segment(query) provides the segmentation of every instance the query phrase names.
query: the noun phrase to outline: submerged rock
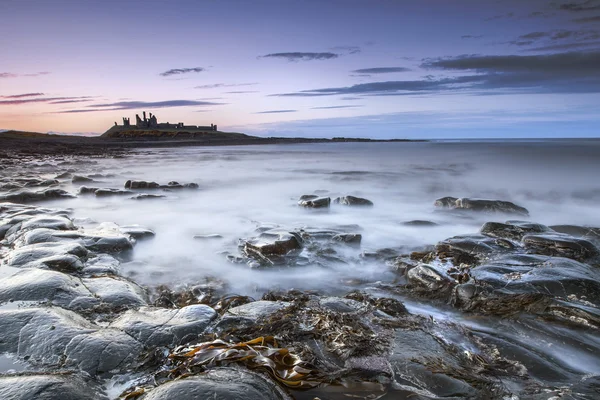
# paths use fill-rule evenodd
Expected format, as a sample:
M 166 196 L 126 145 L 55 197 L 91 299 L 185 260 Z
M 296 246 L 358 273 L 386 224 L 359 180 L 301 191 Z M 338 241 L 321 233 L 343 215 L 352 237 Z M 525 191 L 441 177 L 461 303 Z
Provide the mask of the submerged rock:
M 511 202 L 498 200 L 473 199 L 469 198 L 463 198 L 445 197 L 436 200 L 433 204 L 437 207 L 444 208 L 468 210 L 480 212 L 494 212 L 527 216 L 529 215 L 528 210 Z
M 72 177 L 72 183 L 79 183 L 94 182 L 94 179 L 82 176 L 76 175 Z
M 307 208 L 328 208 L 331 202 L 331 198 L 327 197 L 321 197 L 309 195 L 304 195 L 306 196 L 302 196 L 298 202 L 298 205 Z
M 134 194 L 132 193 L 135 193 L 129 190 L 114 189 L 108 188 L 99 188 L 101 189 L 97 189 L 94 193 L 97 197 L 119 196 Z
M 132 197 L 130 197 L 130 199 L 137 200 L 144 200 L 160 198 L 164 198 L 167 196 L 163 195 L 159 195 L 153 194 L 140 193 L 142 194 L 138 194 Z
M 39 201 L 60 199 L 75 198 L 75 196 L 62 189 L 48 189 L 40 191 L 34 192 L 23 190 L 12 192 L 9 193 L 0 197 L 0 202 L 4 201 L 8 202 L 23 203 L 37 202 Z
M 154 189 L 159 188 L 159 184 L 155 182 L 141 181 L 139 181 L 127 180 L 124 186 L 127 189 Z
M 337 204 L 349 206 L 373 206 L 373 202 L 367 199 L 353 196 L 342 196 L 344 197 L 339 197 L 333 200 L 334 203 Z
M 255 258 L 259 261 L 268 261 L 273 262 L 277 257 L 281 257 L 290 254 L 296 254 L 303 248 L 303 241 L 300 235 L 295 232 L 291 232 L 279 229 L 271 229 L 261 233 L 258 237 L 247 240 L 242 243 L 242 252 L 249 257 Z

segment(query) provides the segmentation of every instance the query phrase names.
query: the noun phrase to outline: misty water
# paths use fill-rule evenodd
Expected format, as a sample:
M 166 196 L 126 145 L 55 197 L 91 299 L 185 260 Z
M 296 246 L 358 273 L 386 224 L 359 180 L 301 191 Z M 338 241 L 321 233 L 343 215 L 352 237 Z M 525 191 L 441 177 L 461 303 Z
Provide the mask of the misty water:
M 121 273 L 141 284 L 151 287 L 164 284 L 174 288 L 217 281 L 225 293 L 247 295 L 259 300 L 268 291 L 289 289 L 316 290 L 323 294 L 340 295 L 356 289 L 402 300 L 410 312 L 440 321 L 457 323 L 498 346 L 526 365 L 532 377 L 553 382 L 568 382 L 578 376 L 600 373 L 600 337 L 592 332 L 571 327 L 551 324 L 528 317 L 505 319 L 462 313 L 448 306 L 403 297 L 380 289 L 382 285 L 402 279 L 380 260 L 364 257 L 365 253 L 391 248 L 405 254 L 456 235 L 477 233 L 485 221 L 503 222 L 516 217 L 481 213 L 455 214 L 436 210 L 433 203 L 438 198 L 446 196 L 507 200 L 527 208 L 531 216 L 519 218 L 547 225 L 565 224 L 600 226 L 598 203 L 600 199 L 600 141 L 573 141 L 350 143 L 223 147 L 194 147 L 158 149 L 139 149 L 122 158 L 95 158 L 79 164 L 60 166 L 79 175 L 95 176 L 96 181 L 85 185 L 121 189 L 127 180 L 144 180 L 165 184 L 170 181 L 198 183 L 199 189 L 159 192 L 167 197 L 137 201 L 124 196 L 100 197 L 80 194 L 77 198 L 45 202 L 44 207 L 72 208 L 76 225 L 90 228 L 107 221 L 122 225 L 138 224 L 156 231 L 155 239 L 138 242 L 130 259 L 121 264 Z M 362 235 L 361 246 L 339 246 L 337 258 L 324 264 L 307 261 L 293 267 L 252 268 L 246 264 L 229 262 L 227 255 L 238 255 L 240 240 L 255 237 L 260 226 L 279 226 L 288 230 L 342 228 Z M 297 205 L 299 196 L 314 193 L 332 198 L 344 195 L 360 196 L 373 201 L 374 207 L 347 207 L 333 204 L 326 210 L 306 209 Z M 440 335 L 460 347 L 463 340 L 444 330 Z M 404 223 L 415 220 L 435 222 L 433 226 L 409 226 Z M 68 183 L 64 188 L 75 193 L 82 185 Z M 221 238 L 196 239 L 195 235 L 217 235 Z
M 207 276 L 215 277 L 227 283 L 230 292 L 259 297 L 265 291 L 280 288 L 345 290 L 343 282 L 357 280 L 370 282 L 393 279 L 393 275 L 378 263 L 369 263 L 359 257 L 360 253 L 384 248 L 417 249 L 456 235 L 477 232 L 483 222 L 503 219 L 482 215 L 460 218 L 434 211 L 433 200 L 443 196 L 488 198 L 512 201 L 529 209 L 530 220 L 548 225 L 565 224 L 600 225 L 597 201 L 600 197 L 600 182 L 596 179 L 600 167 L 599 142 L 584 142 L 436 143 L 368 143 L 143 149 L 124 159 L 98 159 L 91 165 L 77 167 L 78 173 L 113 175 L 87 186 L 122 187 L 127 179 L 154 181 L 164 184 L 170 181 L 199 183 L 199 190 L 168 192 L 166 198 L 138 201 L 120 197 L 100 198 L 88 195 L 52 204 L 73 208 L 81 226 L 108 221 L 121 225 L 140 224 L 156 231 L 156 239 L 137 244 L 132 262 L 123 265 L 123 273 L 142 283 L 151 285 L 193 283 Z M 308 264 L 302 268 L 266 270 L 253 269 L 228 262 L 223 252 L 236 254 L 239 239 L 256 236 L 256 228 L 263 225 L 275 225 L 290 229 L 309 228 L 323 229 L 344 225 L 357 225 L 356 231 L 362 234 L 361 248 L 345 248 L 345 262 L 324 268 Z M 371 209 L 333 206 L 327 211 L 305 209 L 297 205 L 298 197 L 316 192 L 327 196 L 352 195 L 368 198 L 376 204 Z M 403 221 L 426 220 L 439 224 L 431 227 L 404 226 Z M 195 235 L 221 234 L 222 239 L 194 239 Z M 72 191 L 76 192 L 80 185 L 74 183 Z

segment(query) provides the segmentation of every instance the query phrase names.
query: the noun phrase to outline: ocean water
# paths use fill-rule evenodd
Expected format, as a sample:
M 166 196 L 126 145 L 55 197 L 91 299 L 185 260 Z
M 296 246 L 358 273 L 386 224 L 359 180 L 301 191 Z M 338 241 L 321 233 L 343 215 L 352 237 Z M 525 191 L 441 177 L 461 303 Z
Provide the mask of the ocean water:
M 395 277 L 381 262 L 366 261 L 359 256 L 362 252 L 388 248 L 410 251 L 459 234 L 476 233 L 484 222 L 511 219 L 501 215 L 474 215 L 469 218 L 453 216 L 435 210 L 433 200 L 445 196 L 482 198 L 512 201 L 530 210 L 529 220 L 545 224 L 577 224 L 600 226 L 599 199 L 600 141 L 572 141 L 496 142 L 343 143 L 224 147 L 196 147 L 136 150 L 130 157 L 115 159 L 90 159 L 88 163 L 61 166 L 64 170 L 75 169 L 79 175 L 102 174 L 92 186 L 122 188 L 127 179 L 154 181 L 163 184 L 172 181 L 197 183 L 200 189 L 165 192 L 166 198 L 138 201 L 123 197 L 97 198 L 93 196 L 80 196 L 76 199 L 51 202 L 49 206 L 72 208 L 78 224 L 88 226 L 107 221 L 123 225 L 138 224 L 154 229 L 156 238 L 137 244 L 131 262 L 123 264 L 123 274 L 147 285 L 169 284 L 174 286 L 202 282 L 207 276 L 222 281 L 227 291 L 257 297 L 271 289 L 318 289 L 333 293 L 348 290 L 346 282 L 394 281 Z M 254 237 L 257 226 L 268 225 L 291 229 L 336 227 L 342 225 L 357 225 L 352 229 L 363 235 L 360 248 L 348 247 L 340 250 L 343 261 L 326 267 L 310 264 L 294 268 L 254 269 L 229 262 L 224 253 L 237 254 L 239 239 Z M 327 211 L 305 209 L 297 205 L 298 197 L 316 192 L 328 196 L 353 195 L 371 199 L 375 207 L 357 208 L 334 205 Z M 432 227 L 411 227 L 402 224 L 412 220 L 426 220 L 439 224 Z M 218 234 L 223 239 L 197 240 L 193 235 Z M 76 192 L 81 184 L 73 184 L 68 190 Z

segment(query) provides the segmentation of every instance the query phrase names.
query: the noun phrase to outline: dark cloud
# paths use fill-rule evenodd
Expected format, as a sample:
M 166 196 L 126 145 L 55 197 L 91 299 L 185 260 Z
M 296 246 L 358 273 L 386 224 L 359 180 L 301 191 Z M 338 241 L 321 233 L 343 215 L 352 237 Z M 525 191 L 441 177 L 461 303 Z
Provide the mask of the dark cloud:
M 19 74 L 4 72 L 0 72 L 0 78 L 15 78 L 20 76 L 31 77 L 35 77 L 50 74 L 50 72 L 41 72 L 29 74 Z
M 338 46 L 331 48 L 331 50 L 348 54 L 356 54 L 361 52 L 361 48 L 357 46 Z
M 518 38 L 521 39 L 527 39 L 525 40 L 534 39 L 538 39 L 550 36 L 550 33 L 546 32 L 532 32 L 527 34 L 519 36 Z
M 45 94 L 43 93 L 24 93 L 26 94 L 21 94 L 4 96 L 0 96 L 0 98 L 16 99 L 30 97 L 42 96 Z
M 559 51 L 572 50 L 584 48 L 600 48 L 600 41 L 596 41 L 594 42 L 583 42 L 567 43 L 550 45 L 532 48 L 527 49 L 524 51 L 531 52 L 538 52 L 555 51 Z
M 334 59 L 339 57 L 339 54 L 335 53 L 327 52 L 284 52 L 282 53 L 273 53 L 258 57 L 261 58 L 281 58 L 291 62 L 303 61 L 322 60 Z
M 310 109 L 313 109 L 317 110 L 332 109 L 336 109 L 351 108 L 362 107 L 362 105 L 339 105 L 337 106 L 332 106 L 314 107 Z
M 348 97 L 343 97 L 338 100 L 349 101 L 358 100 L 362 100 L 362 98 L 361 97 L 357 97 L 347 96 Z
M 578 18 L 573 20 L 575 22 L 580 23 L 599 22 L 600 22 L 600 15 L 597 16 L 589 17 Z
M 600 71 L 597 66 L 600 65 L 600 51 L 592 52 L 573 52 L 543 55 L 518 55 L 496 56 L 466 55 L 457 57 L 425 60 L 420 67 L 454 73 L 464 73 L 464 76 L 440 77 L 429 76 L 419 80 L 388 81 L 364 83 L 345 87 L 319 88 L 290 93 L 275 94 L 270 96 L 289 97 L 313 97 L 339 95 L 386 96 L 425 95 L 440 93 L 460 93 L 484 95 L 507 93 L 600 93 Z
M 464 39 L 478 39 L 483 37 L 483 35 L 462 35 L 461 38 Z
M 223 92 L 226 94 L 242 94 L 255 93 L 259 93 L 259 91 L 230 91 L 228 92 Z
M 588 0 L 581 2 L 573 2 L 560 4 L 558 7 L 561 10 L 575 12 L 583 12 L 600 10 L 600 3 L 596 0 Z
M 69 110 L 53 112 L 53 114 L 60 114 L 81 113 L 96 112 L 103 111 L 107 111 L 107 109 L 76 109 L 72 110 Z
M 52 101 L 48 103 L 50 104 L 67 104 L 85 102 L 89 102 L 93 100 L 91 99 L 82 99 L 78 100 L 66 100 Z
M 375 74 L 392 73 L 403 72 L 412 71 L 408 68 L 402 67 L 377 67 L 373 68 L 369 68 L 361 69 L 350 71 L 357 74 Z
M 14 98 L 10 100 L 0 100 L 0 106 L 5 105 L 18 105 L 32 103 L 38 103 L 61 104 L 56 102 L 64 101 L 68 101 L 70 102 L 74 100 L 81 101 L 90 101 L 95 97 L 89 96 L 82 96 L 80 97 L 52 97 L 30 98 Z
M 50 74 L 50 72 L 45 71 L 43 72 L 34 73 L 30 74 L 25 74 L 21 76 L 33 77 L 42 76 Z
M 251 86 L 259 84 L 256 82 L 252 82 L 254 83 L 247 83 L 229 84 L 221 83 L 211 84 L 196 86 L 193 88 L 198 89 L 210 89 L 221 88 L 234 87 Z
M 221 105 L 225 103 L 218 103 L 206 101 L 184 100 L 169 100 L 165 101 L 152 102 L 138 101 L 125 101 L 110 103 L 90 105 L 89 107 L 99 108 L 97 109 L 105 108 L 109 110 L 126 110 L 130 109 L 167 108 L 175 107 Z
M 203 71 L 206 69 L 199 67 L 195 67 L 193 68 L 187 68 L 171 69 L 167 71 L 161 73 L 158 75 L 165 77 L 176 75 L 191 73 L 198 73 Z
M 299 110 L 271 110 L 267 111 L 256 112 L 253 114 L 263 114 L 280 113 L 289 113 L 296 112 Z
M 511 12 L 509 13 L 498 15 L 485 19 L 485 21 L 491 21 L 500 19 L 513 18 L 515 15 L 515 13 Z

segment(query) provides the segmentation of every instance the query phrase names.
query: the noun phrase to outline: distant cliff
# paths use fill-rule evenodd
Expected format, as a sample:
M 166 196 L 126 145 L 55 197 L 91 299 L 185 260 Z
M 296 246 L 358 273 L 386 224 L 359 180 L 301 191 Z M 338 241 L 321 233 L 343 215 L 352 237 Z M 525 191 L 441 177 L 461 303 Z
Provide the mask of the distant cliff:
M 115 125 L 101 135 L 101 138 L 140 140 L 158 140 L 162 139 L 175 140 L 202 140 L 214 138 L 215 139 L 249 139 L 253 137 L 240 133 L 223 132 L 214 130 L 206 130 L 195 128 L 172 128 L 150 127 L 143 127 Z

